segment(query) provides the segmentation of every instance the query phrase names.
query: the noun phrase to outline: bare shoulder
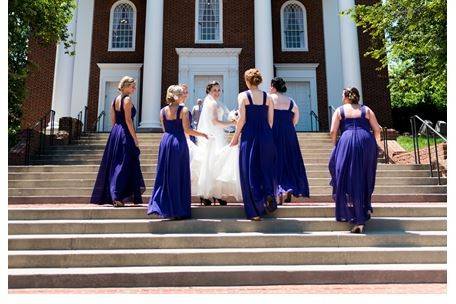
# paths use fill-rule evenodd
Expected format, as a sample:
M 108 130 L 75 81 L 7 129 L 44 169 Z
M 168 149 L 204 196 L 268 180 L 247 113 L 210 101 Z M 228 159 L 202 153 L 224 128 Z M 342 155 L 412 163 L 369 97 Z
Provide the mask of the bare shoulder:
M 131 107 L 132 105 L 132 101 L 130 97 L 128 96 L 127 95 L 124 99 L 124 105 L 129 106 Z
M 189 112 L 188 108 L 184 106 L 182 109 L 182 113 L 188 113 Z

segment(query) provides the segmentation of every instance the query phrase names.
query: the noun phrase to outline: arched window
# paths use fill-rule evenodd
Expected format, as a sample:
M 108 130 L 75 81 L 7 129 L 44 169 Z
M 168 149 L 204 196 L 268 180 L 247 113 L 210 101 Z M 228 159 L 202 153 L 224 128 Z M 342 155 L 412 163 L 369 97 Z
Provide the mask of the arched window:
M 195 43 L 223 43 L 223 14 L 222 5 L 223 1 L 217 0 L 196 0 L 196 5 L 195 10 L 196 14 L 195 19 Z
M 281 12 L 281 29 L 282 51 L 308 51 L 307 36 L 307 21 L 306 10 L 302 3 L 298 1 L 287 1 L 282 5 Z
M 126 0 L 121 0 L 114 3 L 111 9 L 110 18 L 110 23 L 109 44 L 108 51 L 135 51 L 136 21 L 136 9 L 135 5 L 131 2 Z

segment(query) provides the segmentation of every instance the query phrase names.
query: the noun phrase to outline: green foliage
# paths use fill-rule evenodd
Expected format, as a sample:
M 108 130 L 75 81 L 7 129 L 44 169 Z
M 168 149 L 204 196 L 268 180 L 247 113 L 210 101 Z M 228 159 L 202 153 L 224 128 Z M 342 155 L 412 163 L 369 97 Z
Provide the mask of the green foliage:
M 22 103 L 26 96 L 25 82 L 29 72 L 33 64 L 28 59 L 28 54 L 29 40 L 32 38 L 37 39 L 43 43 L 56 43 L 62 40 L 68 49 L 74 42 L 67 32 L 66 25 L 70 22 L 75 5 L 75 0 L 9 0 L 8 5 L 9 10 L 8 15 L 8 75 L 9 79 L 8 86 L 8 121 L 9 147 L 15 145 L 17 140 L 17 134 L 20 129 L 20 121 L 22 114 L 21 109 Z
M 365 55 L 381 61 L 382 68 L 389 68 L 391 96 L 393 108 L 428 103 L 435 105 L 441 110 L 446 108 L 447 98 L 447 27 L 446 23 L 447 17 L 447 7 L 446 0 L 381 0 L 373 5 L 357 5 L 346 13 L 351 15 L 356 24 L 361 27 L 363 31 L 369 33 L 373 39 L 369 50 Z

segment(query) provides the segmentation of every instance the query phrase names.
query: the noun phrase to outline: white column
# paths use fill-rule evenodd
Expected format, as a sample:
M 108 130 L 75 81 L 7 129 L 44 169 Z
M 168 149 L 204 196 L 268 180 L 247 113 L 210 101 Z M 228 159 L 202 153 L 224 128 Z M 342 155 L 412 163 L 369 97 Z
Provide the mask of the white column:
M 144 51 L 143 83 L 142 100 L 142 106 L 140 128 L 160 128 L 160 117 L 159 119 L 161 104 L 162 67 L 163 27 L 163 0 L 148 0 L 146 10 L 145 42 Z
M 263 90 L 268 90 L 271 80 L 274 76 L 273 63 L 273 46 L 272 25 L 271 4 L 271 0 L 254 0 L 254 12 L 255 56 L 255 65 L 261 72 L 263 76 L 263 84 L 259 87 Z
M 361 73 L 359 51 L 358 36 L 356 24 L 351 20 L 350 16 L 340 16 L 341 49 L 343 73 L 343 83 L 344 87 L 356 87 L 360 92 L 362 101 L 362 88 Z M 339 9 L 341 12 L 352 8 L 355 4 L 355 0 L 339 0 Z
M 55 112 L 55 128 L 58 128 L 58 122 L 60 117 L 67 117 L 71 115 L 71 100 L 73 80 L 74 56 L 65 53 L 65 47 L 62 42 L 57 45 L 55 64 L 53 88 L 52 103 L 52 108 Z M 76 8 L 71 21 L 67 27 L 68 29 L 68 33 L 74 37 L 78 12 L 77 8 Z M 68 51 L 74 51 L 74 45 Z
M 71 114 L 74 118 L 87 104 L 90 72 L 92 41 L 94 7 L 94 0 L 78 0 L 78 12 L 76 26 L 76 39 L 73 78 L 71 101 Z

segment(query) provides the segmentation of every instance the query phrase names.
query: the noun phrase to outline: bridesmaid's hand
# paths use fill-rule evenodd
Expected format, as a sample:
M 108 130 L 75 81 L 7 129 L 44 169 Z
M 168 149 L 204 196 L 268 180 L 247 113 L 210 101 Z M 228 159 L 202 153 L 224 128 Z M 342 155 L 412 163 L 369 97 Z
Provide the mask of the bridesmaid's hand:
M 233 137 L 230 143 L 230 147 L 232 147 L 238 145 L 238 139 L 237 137 Z
M 139 148 L 139 144 L 137 138 L 134 139 L 135 146 Z
M 204 133 L 203 132 L 201 136 L 207 139 L 209 139 L 209 136 L 206 134 Z

